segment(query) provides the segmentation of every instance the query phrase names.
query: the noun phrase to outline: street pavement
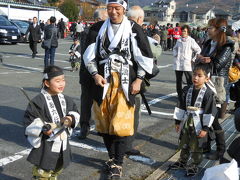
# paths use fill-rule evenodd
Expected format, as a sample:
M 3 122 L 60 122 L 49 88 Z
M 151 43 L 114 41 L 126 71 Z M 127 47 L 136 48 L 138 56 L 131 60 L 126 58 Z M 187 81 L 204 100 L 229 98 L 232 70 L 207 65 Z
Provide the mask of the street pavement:
M 0 64 L 0 159 L 0 180 L 26 180 L 31 179 L 31 169 L 32 165 L 26 161 L 27 156 L 31 148 L 25 138 L 22 120 L 23 114 L 28 102 L 21 92 L 19 88 L 23 87 L 31 98 L 37 95 L 40 90 L 42 78 L 42 73 L 44 65 L 43 60 L 44 52 L 38 44 L 38 54 L 36 58 L 32 59 L 30 50 L 28 44 L 22 44 L 12 45 L 0 44 L 0 51 L 3 55 L 4 59 L 2 64 Z M 148 115 L 144 105 L 141 107 L 141 117 L 137 135 L 134 145 L 136 149 L 140 150 L 141 156 L 129 156 L 124 159 L 123 172 L 123 180 L 140 180 L 145 179 L 154 172 L 172 157 L 176 153 L 178 136 L 174 129 L 174 121 L 172 117 L 173 112 L 177 100 L 175 86 L 175 77 L 172 65 L 173 59 L 170 50 L 162 53 L 162 57 L 158 64 L 160 71 L 159 75 L 151 80 L 151 85 L 145 94 L 152 111 L 152 116 Z M 91 132 L 86 140 L 80 140 L 76 137 L 79 133 L 79 127 L 75 130 L 70 142 L 73 156 L 73 160 L 69 167 L 63 171 L 59 178 L 63 180 L 102 180 L 106 179 L 106 173 L 103 168 L 103 164 L 108 158 L 102 139 L 97 135 L 93 124 Z M 81 91 L 79 83 L 79 76 L 78 72 L 70 72 L 70 67 L 68 51 L 72 41 L 69 39 L 59 40 L 59 46 L 56 52 L 55 65 L 64 68 L 67 84 L 64 93 L 72 98 L 80 108 L 80 97 Z

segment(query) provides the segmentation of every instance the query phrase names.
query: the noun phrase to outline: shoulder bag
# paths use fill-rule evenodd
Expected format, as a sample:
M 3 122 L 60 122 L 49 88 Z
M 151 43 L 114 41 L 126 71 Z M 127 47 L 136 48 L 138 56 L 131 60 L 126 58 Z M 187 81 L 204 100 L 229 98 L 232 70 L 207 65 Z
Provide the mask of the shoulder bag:
M 45 38 L 42 42 L 41 47 L 44 49 L 50 49 L 51 48 L 51 44 L 54 31 L 53 32 L 53 27 L 51 30 L 52 33 L 50 39 L 46 39 L 45 41 Z

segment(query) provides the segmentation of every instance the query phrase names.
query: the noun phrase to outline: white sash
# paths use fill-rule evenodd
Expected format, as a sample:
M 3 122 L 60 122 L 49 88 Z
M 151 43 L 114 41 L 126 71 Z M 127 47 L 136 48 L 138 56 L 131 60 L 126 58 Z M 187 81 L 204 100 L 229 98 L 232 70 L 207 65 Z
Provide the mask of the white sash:
M 60 125 L 60 117 L 54 103 L 52 98 L 51 96 L 46 90 L 42 89 L 41 92 L 44 96 L 48 107 L 48 111 L 49 110 L 52 121 L 53 122 L 57 124 L 58 125 Z M 63 115 L 64 118 L 66 115 L 66 102 L 63 94 L 59 93 L 58 96 L 60 103 Z
M 57 124 L 58 127 L 60 127 L 60 117 L 57 110 L 55 105 L 51 96 L 46 90 L 42 89 L 41 92 L 45 98 L 48 108 L 51 118 L 52 122 L 56 124 Z M 66 131 L 63 131 L 63 133 L 55 138 L 56 139 L 53 139 L 54 142 L 52 146 L 52 152 L 60 152 L 62 144 L 63 146 L 63 151 L 66 150 L 67 144 L 67 135 Z M 66 115 L 66 102 L 63 94 L 59 93 L 58 96 L 61 107 L 62 112 L 64 118 Z M 60 128 L 57 128 L 53 130 L 53 132 L 52 136 L 60 130 Z
M 206 92 L 207 88 L 205 84 L 204 85 L 200 90 L 197 97 L 195 102 L 194 105 L 198 110 L 193 111 L 189 110 L 188 109 L 189 106 L 191 106 L 192 95 L 193 91 L 193 86 L 190 87 L 187 93 L 186 100 L 186 108 L 187 108 L 186 112 L 187 112 L 186 116 L 189 116 L 189 114 L 192 114 L 195 128 L 196 133 L 199 134 L 199 132 L 202 128 L 202 126 L 200 118 L 200 114 L 202 114 L 204 113 L 201 108 L 204 96 Z
M 104 22 L 99 31 L 98 35 L 96 39 L 96 43 L 93 43 L 89 45 L 84 53 L 83 57 L 86 67 L 90 62 L 95 60 L 97 51 L 98 50 L 100 55 L 103 60 L 98 63 L 102 64 L 106 63 L 104 66 L 104 77 L 108 81 L 111 74 L 111 58 L 114 57 L 109 54 L 103 46 L 107 36 L 110 42 L 109 47 L 105 47 L 111 52 L 114 53 L 113 51 L 118 45 L 120 42 L 120 52 L 124 52 L 124 58 L 119 55 L 118 61 L 124 62 L 120 70 L 121 80 L 121 84 L 125 95 L 128 101 L 129 99 L 128 95 L 129 85 L 129 65 L 132 65 L 131 58 L 130 43 L 131 41 L 131 46 L 133 50 L 134 59 L 144 70 L 150 74 L 152 74 L 153 64 L 153 58 L 149 58 L 142 55 L 141 51 L 138 46 L 137 42 L 135 38 L 136 34 L 133 36 L 131 23 L 125 15 L 122 22 L 115 35 L 114 34 L 110 20 L 109 18 Z M 109 87 L 109 82 L 105 84 L 104 83 L 104 87 L 102 99 L 104 99 L 106 94 Z M 111 55 L 116 55 L 115 53 Z M 98 48 L 99 45 L 99 50 Z M 128 78 L 127 76 L 128 73 Z
M 104 86 L 103 94 L 102 99 L 104 99 L 106 95 L 107 91 L 109 87 L 109 78 L 111 74 L 111 67 L 112 61 L 117 60 L 121 62 L 121 68 L 119 74 L 120 72 L 121 78 L 121 85 L 123 89 L 126 98 L 129 102 L 129 95 L 128 97 L 129 89 L 129 64 L 132 65 L 132 62 L 130 61 L 131 57 L 130 48 L 130 39 L 132 31 L 132 29 L 130 21 L 129 22 L 125 16 L 124 15 L 123 21 L 120 26 L 116 34 L 114 36 L 114 34 L 110 20 L 105 21 L 100 30 L 101 34 L 99 33 L 97 40 L 100 40 L 100 55 L 104 60 L 99 63 L 101 64 L 105 63 L 104 68 L 104 77 L 107 81 L 107 82 Z M 121 47 L 120 52 L 124 51 L 126 53 L 126 57 L 123 58 L 121 55 L 115 54 L 111 54 L 108 58 L 107 56 L 108 56 L 103 46 L 106 36 L 106 31 L 110 42 L 108 49 L 111 53 L 117 46 L 121 40 Z

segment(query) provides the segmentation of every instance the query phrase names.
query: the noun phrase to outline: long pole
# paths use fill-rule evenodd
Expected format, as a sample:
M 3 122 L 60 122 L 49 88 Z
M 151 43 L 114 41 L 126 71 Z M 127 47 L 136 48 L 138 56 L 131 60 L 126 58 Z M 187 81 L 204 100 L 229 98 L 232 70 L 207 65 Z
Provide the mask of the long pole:
M 39 112 L 36 107 L 33 103 L 30 98 L 26 92 L 23 88 L 20 88 L 20 89 L 25 96 L 28 100 L 30 104 L 32 107 L 33 109 L 34 107 L 35 112 L 36 110 L 37 115 L 41 120 L 43 123 L 44 124 L 46 124 L 44 120 L 43 119 L 43 118 Z

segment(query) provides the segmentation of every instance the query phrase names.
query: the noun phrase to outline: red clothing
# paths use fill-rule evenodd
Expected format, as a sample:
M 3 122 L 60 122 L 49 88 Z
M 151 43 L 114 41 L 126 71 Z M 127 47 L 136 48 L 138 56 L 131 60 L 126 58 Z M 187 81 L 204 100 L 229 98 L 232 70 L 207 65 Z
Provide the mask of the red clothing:
M 173 30 L 173 38 L 175 39 L 179 39 L 181 37 L 182 31 L 181 33 L 181 28 L 179 27 L 175 27 Z
M 169 28 L 168 31 L 167 38 L 170 39 L 172 38 L 173 33 L 173 29 L 171 28 Z

